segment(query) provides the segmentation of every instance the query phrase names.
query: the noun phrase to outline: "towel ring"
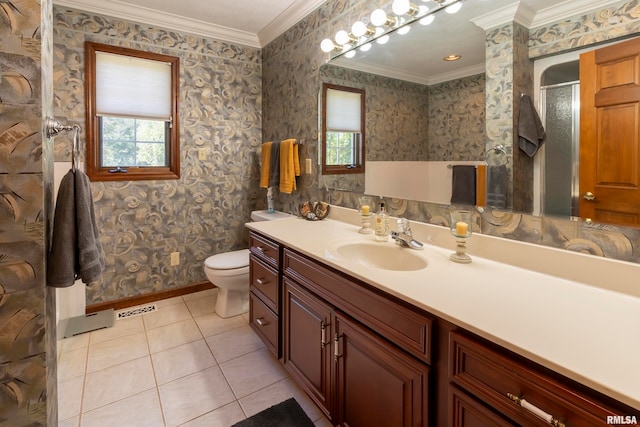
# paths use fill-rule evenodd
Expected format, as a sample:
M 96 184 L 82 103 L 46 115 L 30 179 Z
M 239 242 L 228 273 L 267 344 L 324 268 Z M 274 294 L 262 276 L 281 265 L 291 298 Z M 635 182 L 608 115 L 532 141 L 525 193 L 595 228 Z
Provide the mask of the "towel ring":
M 503 144 L 499 144 L 495 146 L 492 149 L 495 154 L 501 153 L 505 155 L 507 155 L 507 153 Z

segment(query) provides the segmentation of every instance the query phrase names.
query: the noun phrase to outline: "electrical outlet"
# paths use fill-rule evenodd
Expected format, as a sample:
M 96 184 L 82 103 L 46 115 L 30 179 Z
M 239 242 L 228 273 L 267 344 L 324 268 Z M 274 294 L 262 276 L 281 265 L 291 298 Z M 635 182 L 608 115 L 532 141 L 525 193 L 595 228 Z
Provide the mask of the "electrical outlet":
M 311 175 L 312 171 L 312 159 L 308 158 L 307 157 L 305 164 L 305 172 L 307 175 Z
M 207 159 L 207 152 L 206 148 L 199 148 L 198 151 L 198 159 L 202 161 Z
M 179 265 L 180 261 L 180 253 L 178 252 L 172 252 L 170 256 L 170 265 L 173 266 Z

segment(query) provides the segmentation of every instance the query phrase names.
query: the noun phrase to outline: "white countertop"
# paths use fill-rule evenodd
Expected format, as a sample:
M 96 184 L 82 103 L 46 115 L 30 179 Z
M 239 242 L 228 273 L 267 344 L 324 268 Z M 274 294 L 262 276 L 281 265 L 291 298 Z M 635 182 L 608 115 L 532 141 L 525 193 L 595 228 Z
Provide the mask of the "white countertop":
M 448 259 L 456 244 L 450 235 L 450 250 L 426 243 L 424 251 L 399 247 L 391 238 L 388 242 L 375 242 L 373 235 L 358 234 L 358 226 L 331 219 L 313 222 L 298 218 L 266 222 L 248 223 L 247 227 L 334 268 L 366 282 L 386 292 L 498 344 L 555 371 L 640 410 L 640 298 L 636 295 L 591 285 L 490 260 L 469 252 L 473 259 L 471 264 L 457 264 Z M 414 271 L 393 271 L 373 268 L 353 259 L 343 259 L 334 249 L 342 243 L 372 242 L 410 252 L 427 260 L 427 268 Z M 443 239 L 441 231 L 434 231 L 439 237 L 426 236 L 422 228 L 419 236 L 414 228 L 414 236 L 424 242 Z M 615 281 L 615 262 L 609 277 Z M 639 274 L 633 279 L 640 286 Z

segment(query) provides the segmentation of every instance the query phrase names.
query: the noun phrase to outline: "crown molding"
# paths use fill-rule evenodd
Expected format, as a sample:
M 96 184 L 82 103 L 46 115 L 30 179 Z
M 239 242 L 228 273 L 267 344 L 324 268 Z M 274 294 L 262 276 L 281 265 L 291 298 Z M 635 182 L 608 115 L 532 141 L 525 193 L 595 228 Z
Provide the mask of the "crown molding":
M 621 0 L 567 0 L 548 8 L 542 9 L 537 12 L 530 28 L 534 28 L 554 23 L 573 16 L 585 14 L 593 11 L 597 9 L 601 9 L 616 3 L 620 3 Z
M 258 32 L 257 36 L 262 47 L 264 47 L 283 33 L 326 2 L 326 0 L 297 0 L 264 28 Z
M 54 0 L 55 5 L 81 10 L 160 27 L 168 29 L 197 35 L 217 40 L 259 48 L 263 47 L 299 21 L 327 0 L 297 0 L 258 34 L 251 33 L 173 14 L 162 12 L 152 9 L 128 4 L 115 0 Z

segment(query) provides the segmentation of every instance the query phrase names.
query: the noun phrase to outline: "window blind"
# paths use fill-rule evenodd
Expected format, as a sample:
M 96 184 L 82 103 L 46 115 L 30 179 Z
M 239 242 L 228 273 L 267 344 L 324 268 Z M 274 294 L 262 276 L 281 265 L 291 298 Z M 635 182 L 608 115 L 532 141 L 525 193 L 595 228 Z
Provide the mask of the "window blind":
M 328 131 L 339 132 L 361 132 L 361 94 L 352 92 L 331 89 L 327 89 L 326 94 L 326 126 Z
M 167 63 L 96 51 L 96 114 L 104 116 L 129 117 L 163 120 L 168 121 L 171 117 L 171 65 Z

